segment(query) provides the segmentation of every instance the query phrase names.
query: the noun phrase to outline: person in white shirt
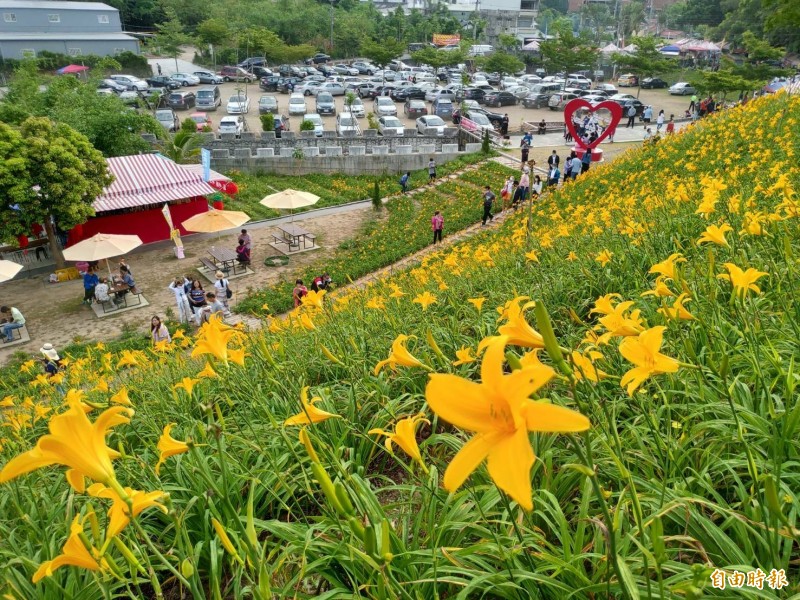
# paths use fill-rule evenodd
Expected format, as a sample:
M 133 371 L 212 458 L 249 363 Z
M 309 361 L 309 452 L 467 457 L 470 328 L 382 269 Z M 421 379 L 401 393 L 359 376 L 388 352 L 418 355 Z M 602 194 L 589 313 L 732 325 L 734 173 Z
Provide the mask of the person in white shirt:
M 217 300 L 224 306 L 224 312 L 227 317 L 230 313 L 228 301 L 229 282 L 225 277 L 223 272 L 217 271 L 215 275 L 216 279 L 214 283 L 215 292 Z
M 23 327 L 26 322 L 21 312 L 15 307 L 2 306 L 0 309 L 0 317 L 6 322 L 2 326 L 2 331 L 0 333 L 3 343 L 11 342 L 13 336 L 12 331 Z
M 109 294 L 108 278 L 102 277 L 99 282 L 96 286 L 94 292 L 96 300 L 101 303 L 113 301 Z
M 186 290 L 190 283 L 188 279 L 181 277 L 176 277 L 172 283 L 167 288 L 174 293 L 177 305 L 179 322 L 184 323 L 188 323 L 193 316 Z

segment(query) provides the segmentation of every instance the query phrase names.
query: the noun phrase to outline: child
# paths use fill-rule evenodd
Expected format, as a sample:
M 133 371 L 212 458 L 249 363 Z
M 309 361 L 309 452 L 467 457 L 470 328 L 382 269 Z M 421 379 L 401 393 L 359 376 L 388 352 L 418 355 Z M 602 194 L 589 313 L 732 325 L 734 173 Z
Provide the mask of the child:
M 501 197 L 503 200 L 503 210 L 506 210 L 508 202 L 512 200 L 512 195 L 514 188 L 514 177 L 510 176 L 501 191 Z
M 433 182 L 436 178 L 436 164 L 433 157 L 430 157 L 428 165 L 429 182 Z
M 674 114 L 671 114 L 668 122 L 666 128 L 666 133 L 669 135 L 674 133 L 675 126 L 674 119 Z
M 302 303 L 302 299 L 308 292 L 308 290 L 301 279 L 297 279 L 295 286 L 293 290 L 293 301 L 295 307 L 299 307 Z
M 433 235 L 433 243 L 436 244 L 437 242 L 441 243 L 443 230 L 444 219 L 440 212 L 441 211 L 436 210 L 434 214 L 431 221 L 432 225 Z
M 403 194 L 407 193 L 408 189 L 408 183 L 410 176 L 410 172 L 406 172 L 400 179 L 401 190 Z

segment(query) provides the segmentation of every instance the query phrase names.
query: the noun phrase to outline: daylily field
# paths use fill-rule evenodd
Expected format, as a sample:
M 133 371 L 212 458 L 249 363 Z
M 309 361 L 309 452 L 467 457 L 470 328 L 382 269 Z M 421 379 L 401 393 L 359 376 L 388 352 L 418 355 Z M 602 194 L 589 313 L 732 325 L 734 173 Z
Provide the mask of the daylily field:
M 545 197 L 528 212 L 428 257 L 415 268 L 363 289 L 309 295 L 303 308 L 252 335 L 216 322 L 157 349 L 112 351 L 100 345 L 71 357 L 65 373 L 48 380 L 34 362 L 3 373 L 0 490 L 0 595 L 8 599 L 207 598 L 541 599 L 596 598 L 788 598 L 800 593 L 798 340 L 800 336 L 798 207 L 800 188 L 800 98 L 780 94 L 710 117 L 687 131 L 630 153 Z M 363 251 L 381 252 L 382 237 Z

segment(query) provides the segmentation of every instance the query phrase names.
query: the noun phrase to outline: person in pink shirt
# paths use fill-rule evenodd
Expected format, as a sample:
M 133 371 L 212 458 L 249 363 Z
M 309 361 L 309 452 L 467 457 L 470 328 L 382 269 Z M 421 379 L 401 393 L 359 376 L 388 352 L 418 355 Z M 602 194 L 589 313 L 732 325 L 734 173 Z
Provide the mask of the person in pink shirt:
M 434 214 L 431 221 L 432 225 L 433 235 L 433 243 L 436 244 L 438 239 L 439 244 L 442 240 L 442 235 L 443 229 L 444 219 L 440 212 L 441 211 L 436 210 Z

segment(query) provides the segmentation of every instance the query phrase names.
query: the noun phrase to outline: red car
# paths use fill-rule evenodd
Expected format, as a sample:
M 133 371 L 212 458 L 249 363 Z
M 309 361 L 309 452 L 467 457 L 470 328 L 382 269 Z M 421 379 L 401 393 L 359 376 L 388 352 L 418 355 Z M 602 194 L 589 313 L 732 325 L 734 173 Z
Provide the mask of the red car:
M 409 99 L 404 104 L 404 112 L 407 117 L 416 119 L 417 118 L 428 114 L 428 110 L 424 101 L 417 99 Z
M 206 127 L 210 130 L 212 129 L 212 122 L 206 113 L 202 112 L 197 112 L 191 114 L 189 118 L 196 123 L 198 132 L 204 131 Z

